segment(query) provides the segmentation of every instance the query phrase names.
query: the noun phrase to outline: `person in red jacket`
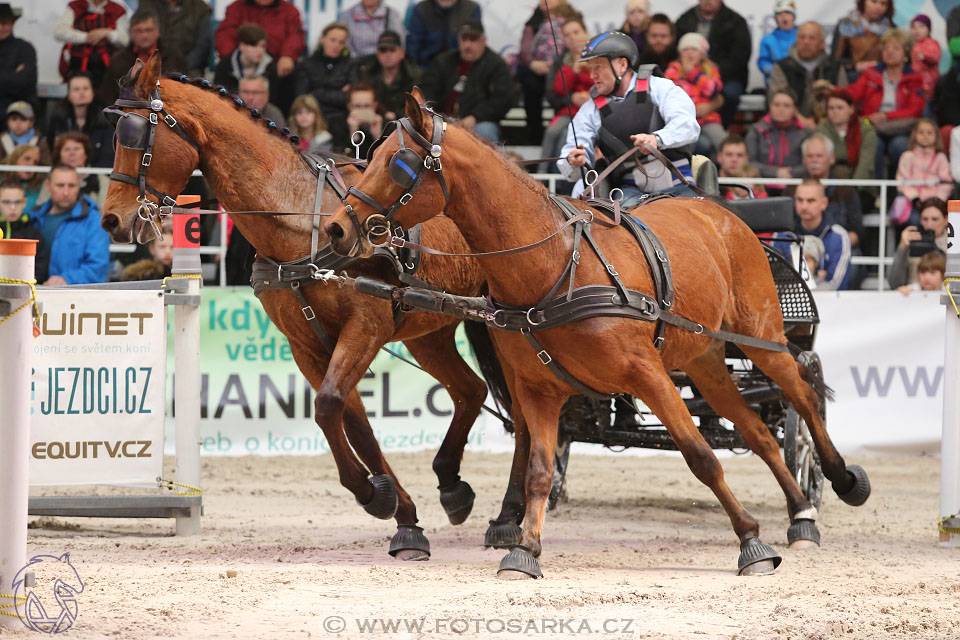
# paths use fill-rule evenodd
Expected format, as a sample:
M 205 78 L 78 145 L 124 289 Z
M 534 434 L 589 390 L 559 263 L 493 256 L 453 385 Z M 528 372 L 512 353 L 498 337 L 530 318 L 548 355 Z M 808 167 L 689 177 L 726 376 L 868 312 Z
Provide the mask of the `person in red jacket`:
M 922 114 L 925 104 L 923 93 L 923 78 L 910 67 L 910 36 L 902 29 L 891 29 L 881 39 L 882 50 L 880 63 L 864 70 L 856 82 L 846 88 L 858 105 L 860 114 L 867 118 L 877 130 L 878 138 L 876 161 L 876 178 L 883 178 L 889 175 L 888 166 L 897 167 L 900 155 L 907 149 L 910 128 Z
M 276 72 L 279 78 L 285 78 L 293 72 L 295 62 L 305 51 L 305 35 L 299 10 L 289 0 L 237 0 L 227 7 L 224 19 L 215 29 L 215 44 L 219 58 L 228 57 L 237 48 L 237 29 L 241 24 L 252 23 L 260 25 L 267 33 L 267 51 L 273 59 L 277 61 Z

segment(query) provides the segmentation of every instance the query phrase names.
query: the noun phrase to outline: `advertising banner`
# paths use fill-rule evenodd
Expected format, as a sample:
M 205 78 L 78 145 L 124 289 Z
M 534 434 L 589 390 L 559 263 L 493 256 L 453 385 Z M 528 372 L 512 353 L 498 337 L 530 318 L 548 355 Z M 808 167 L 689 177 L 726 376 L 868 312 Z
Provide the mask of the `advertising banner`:
M 162 292 L 70 289 L 40 289 L 37 299 L 42 306 L 41 336 L 33 341 L 30 485 L 115 483 L 119 484 L 152 483 L 161 475 L 165 382 L 166 327 Z

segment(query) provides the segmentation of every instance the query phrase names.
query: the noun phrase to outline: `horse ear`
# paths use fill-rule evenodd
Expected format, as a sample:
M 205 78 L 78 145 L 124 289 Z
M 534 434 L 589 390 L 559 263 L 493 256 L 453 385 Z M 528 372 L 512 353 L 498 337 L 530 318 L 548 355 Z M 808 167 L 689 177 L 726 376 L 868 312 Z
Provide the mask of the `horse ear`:
M 159 80 L 161 71 L 161 59 L 158 51 L 152 54 L 141 71 L 137 80 L 136 89 L 136 93 L 140 96 L 144 98 L 148 97 L 156 86 Z
M 411 93 L 405 93 L 406 105 L 406 115 L 414 126 L 417 131 L 426 138 L 430 137 L 426 132 L 426 126 L 424 122 L 426 115 L 422 108 L 423 103 L 425 102 L 423 95 L 418 86 L 414 86 Z

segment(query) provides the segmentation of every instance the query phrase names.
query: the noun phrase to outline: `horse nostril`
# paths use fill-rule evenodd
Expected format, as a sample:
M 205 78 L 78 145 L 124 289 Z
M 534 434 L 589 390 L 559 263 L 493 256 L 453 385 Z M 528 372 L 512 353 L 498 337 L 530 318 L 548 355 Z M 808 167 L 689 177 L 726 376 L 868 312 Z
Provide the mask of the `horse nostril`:
M 120 221 L 117 215 L 110 213 L 103 215 L 101 222 L 101 226 L 106 232 L 111 232 L 119 227 Z
M 343 228 L 339 224 L 335 222 L 331 222 L 326 226 L 326 231 L 331 240 L 342 240 L 345 235 Z

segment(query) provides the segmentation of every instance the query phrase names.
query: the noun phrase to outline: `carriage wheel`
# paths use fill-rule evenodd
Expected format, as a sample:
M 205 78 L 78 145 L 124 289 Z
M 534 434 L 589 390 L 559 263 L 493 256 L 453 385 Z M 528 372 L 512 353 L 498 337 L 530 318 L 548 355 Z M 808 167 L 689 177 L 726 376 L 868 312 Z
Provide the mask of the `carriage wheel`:
M 785 415 L 783 449 L 784 461 L 790 472 L 797 481 L 804 495 L 818 511 L 820 510 L 824 479 L 819 459 L 816 453 L 814 443 L 807 424 L 791 406 Z
M 560 434 L 555 452 L 554 467 L 554 471 L 551 490 L 548 498 L 547 511 L 551 511 L 555 509 L 560 501 L 567 502 L 567 495 L 565 485 L 566 475 L 569 458 L 571 441 L 569 437 Z

